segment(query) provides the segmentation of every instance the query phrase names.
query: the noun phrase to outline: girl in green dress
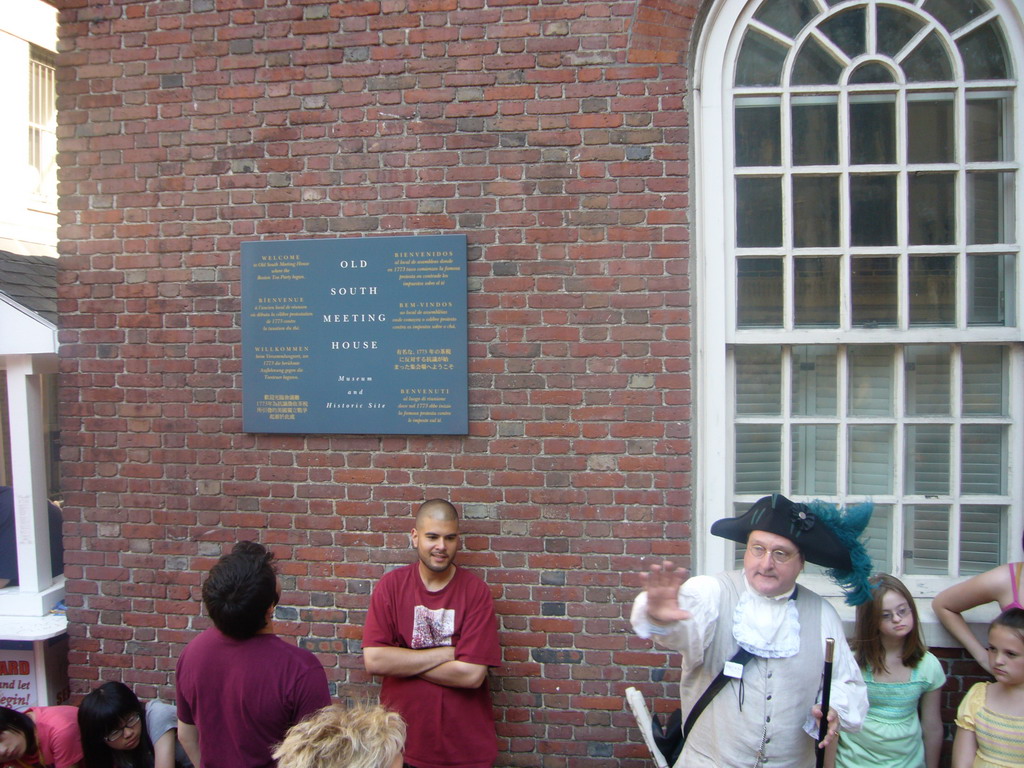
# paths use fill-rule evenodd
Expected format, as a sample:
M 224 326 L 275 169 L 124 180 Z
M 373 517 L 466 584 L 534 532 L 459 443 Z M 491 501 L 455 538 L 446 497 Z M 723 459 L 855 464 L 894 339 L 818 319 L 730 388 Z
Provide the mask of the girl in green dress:
M 867 685 L 870 707 L 861 732 L 841 734 L 834 764 L 840 768 L 938 768 L 943 735 L 940 708 L 940 691 L 946 678 L 939 662 L 926 648 L 921 634 L 916 606 L 908 589 L 901 581 L 888 574 L 881 574 L 870 580 L 874 587 L 872 599 L 857 607 L 855 635 L 852 646 Z

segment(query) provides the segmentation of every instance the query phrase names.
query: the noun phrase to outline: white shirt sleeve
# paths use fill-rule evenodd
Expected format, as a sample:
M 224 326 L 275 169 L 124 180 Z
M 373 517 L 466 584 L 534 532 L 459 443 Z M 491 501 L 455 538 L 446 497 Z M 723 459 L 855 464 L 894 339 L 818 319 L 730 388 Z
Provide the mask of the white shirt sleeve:
M 824 650 L 826 638 L 831 637 L 836 640 L 833 661 L 832 681 L 830 693 L 830 707 L 836 711 L 839 717 L 841 729 L 848 732 L 856 732 L 861 730 L 869 705 L 866 686 L 861 671 L 857 665 L 853 654 L 845 638 L 842 622 L 834 608 L 826 603 L 822 608 L 822 645 Z M 804 728 L 813 738 L 817 739 L 818 731 L 812 716 Z M 818 703 L 822 696 L 819 690 Z
M 683 670 L 703 663 L 704 649 L 710 641 L 713 633 L 709 631 L 718 619 L 718 610 L 721 586 L 716 578 L 709 576 L 697 576 L 689 579 L 679 588 L 678 599 L 680 608 L 691 613 L 691 619 L 675 622 L 666 626 L 655 625 L 649 621 L 647 614 L 647 592 L 642 592 L 635 599 L 631 613 L 631 623 L 637 635 L 646 639 L 653 638 L 657 644 L 683 654 Z

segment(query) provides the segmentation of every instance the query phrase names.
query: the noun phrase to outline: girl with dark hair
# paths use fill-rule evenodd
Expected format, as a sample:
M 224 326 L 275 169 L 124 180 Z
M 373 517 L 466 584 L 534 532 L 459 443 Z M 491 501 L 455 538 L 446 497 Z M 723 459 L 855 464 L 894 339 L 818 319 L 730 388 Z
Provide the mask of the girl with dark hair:
M 81 734 L 85 768 L 172 768 L 191 765 L 178 745 L 176 735 L 177 720 L 174 706 L 158 701 L 152 701 L 144 707 L 130 688 L 119 682 L 107 682 L 95 689 L 82 700 L 78 710 L 78 722 Z
M 0 706 L 0 766 L 16 768 L 34 768 L 38 766 L 58 768 L 79 768 L 82 752 L 76 718 L 76 708 L 69 706 L 30 707 L 25 713 Z
M 926 648 L 921 634 L 916 606 L 908 588 L 900 581 L 886 573 L 872 577 L 872 599 L 857 606 L 853 651 L 868 688 L 869 708 L 862 730 L 856 733 L 843 733 L 839 742 L 835 762 L 839 768 L 921 768 L 938 768 L 943 736 L 940 706 L 940 690 L 947 679 L 939 662 Z
M 975 683 L 961 703 L 956 718 L 957 729 L 953 750 L 952 768 L 998 768 L 1024 765 L 1024 609 L 1009 608 L 999 615 L 989 626 L 988 643 L 989 666 L 996 682 Z

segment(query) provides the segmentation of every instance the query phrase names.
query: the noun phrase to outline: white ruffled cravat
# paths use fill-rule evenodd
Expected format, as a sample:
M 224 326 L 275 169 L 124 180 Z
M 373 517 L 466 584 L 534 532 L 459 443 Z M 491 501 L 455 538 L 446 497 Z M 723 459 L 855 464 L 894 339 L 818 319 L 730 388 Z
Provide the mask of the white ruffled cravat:
M 798 653 L 800 648 L 800 628 L 798 611 L 794 600 L 789 599 L 791 594 L 773 598 L 762 596 L 750 587 L 744 578 L 745 588 L 739 599 L 733 615 L 733 635 L 740 646 L 752 654 L 762 658 L 788 658 Z

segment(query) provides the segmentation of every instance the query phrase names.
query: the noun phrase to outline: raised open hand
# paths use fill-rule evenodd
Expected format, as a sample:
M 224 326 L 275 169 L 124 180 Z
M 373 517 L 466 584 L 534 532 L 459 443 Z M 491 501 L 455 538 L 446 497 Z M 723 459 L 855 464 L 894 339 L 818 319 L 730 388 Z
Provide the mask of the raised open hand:
M 668 623 L 691 618 L 691 614 L 679 607 L 678 596 L 679 587 L 689 578 L 689 571 L 684 568 L 677 568 L 671 561 L 664 561 L 660 564 L 653 564 L 644 576 L 647 596 L 647 613 L 649 618 L 658 623 Z

